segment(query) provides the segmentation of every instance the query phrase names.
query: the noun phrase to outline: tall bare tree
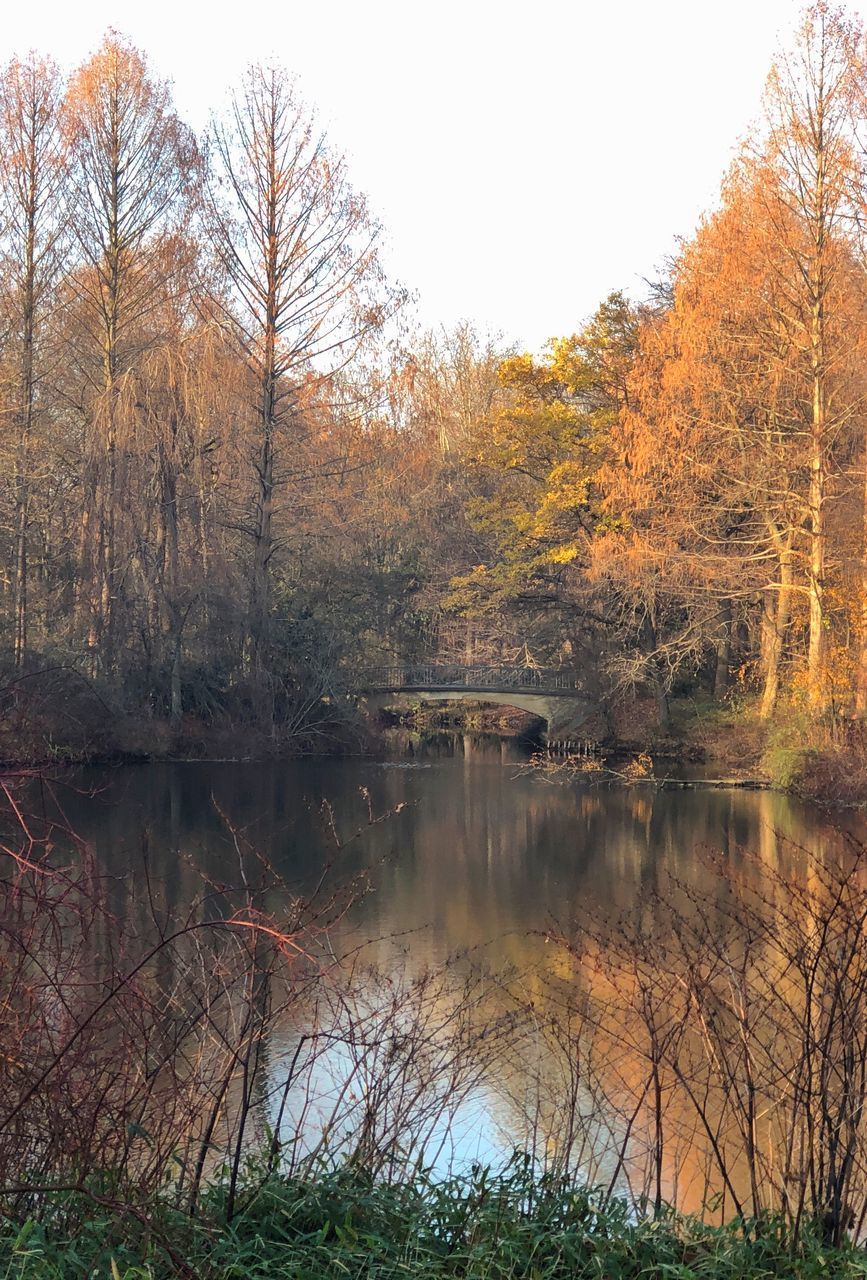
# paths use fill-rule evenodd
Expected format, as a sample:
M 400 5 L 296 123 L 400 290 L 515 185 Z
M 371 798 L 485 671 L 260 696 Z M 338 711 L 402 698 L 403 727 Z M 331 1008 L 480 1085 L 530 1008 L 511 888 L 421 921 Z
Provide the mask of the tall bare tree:
M 804 407 L 804 426 L 809 444 L 809 542 L 808 565 L 809 619 L 808 690 L 811 706 L 820 710 L 827 700 L 826 662 L 827 628 L 826 605 L 828 462 L 835 436 L 851 417 L 853 404 L 833 393 L 837 363 L 847 339 L 828 303 L 845 258 L 840 251 L 841 242 L 851 238 L 853 210 L 861 205 L 861 170 L 856 143 L 863 92 L 862 30 L 854 20 L 824 0 L 816 0 L 807 11 L 792 52 L 779 56 L 769 78 L 766 99 L 768 131 L 761 163 L 769 165 L 775 180 L 767 184 L 769 213 L 790 266 L 788 321 L 800 339 L 807 373 L 808 393 Z
M 329 378 L 352 357 L 368 334 L 383 324 L 396 298 L 385 287 L 376 251 L 380 229 L 348 182 L 345 162 L 331 152 L 287 74 L 276 66 L 253 66 L 222 117 L 214 121 L 210 132 L 207 211 L 212 243 L 230 284 L 223 303 L 249 368 L 254 422 L 252 502 L 238 520 L 252 540 L 249 611 L 244 650 L 252 671 L 261 677 L 267 662 L 272 564 L 278 540 L 275 534 L 275 495 L 291 476 L 292 452 L 303 434 L 301 395 L 306 383 Z
M 0 217 L 4 274 L 2 301 L 7 338 L 7 364 L 11 385 L 7 411 L 13 435 L 13 533 L 14 661 L 20 667 L 28 644 L 28 541 L 30 532 L 34 429 L 41 409 L 40 390 L 46 371 L 45 338 L 46 312 L 61 265 L 60 249 L 62 228 L 60 196 L 64 167 L 64 147 L 58 123 L 62 92 L 59 70 L 51 60 L 32 55 L 24 61 L 13 59 L 0 77 Z
M 161 241 L 185 216 L 190 183 L 196 169 L 197 151 L 193 135 L 173 111 L 168 84 L 152 77 L 143 55 L 111 31 L 95 54 L 73 75 L 67 94 L 64 117 L 71 158 L 73 225 L 82 260 L 73 280 L 80 305 L 78 318 L 85 336 L 82 372 L 89 387 L 93 455 L 89 469 L 89 499 L 84 542 L 90 563 L 89 642 L 109 668 L 113 665 L 115 607 L 121 574 L 117 544 L 118 494 L 118 396 L 120 380 L 152 342 L 146 323 L 157 304 Z

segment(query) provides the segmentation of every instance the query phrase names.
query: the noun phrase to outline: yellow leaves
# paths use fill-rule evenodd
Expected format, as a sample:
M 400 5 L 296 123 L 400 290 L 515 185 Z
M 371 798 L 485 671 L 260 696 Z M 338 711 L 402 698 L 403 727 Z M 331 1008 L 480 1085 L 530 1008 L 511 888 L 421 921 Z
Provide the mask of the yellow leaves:
M 502 393 L 497 408 L 463 457 L 474 475 L 475 493 L 465 508 L 474 528 L 489 540 L 492 560 L 488 570 L 477 569 L 453 580 L 451 606 L 466 612 L 488 610 L 539 588 L 548 598 L 568 576 L 563 571 L 587 561 L 589 544 L 599 517 L 599 473 L 610 448 L 611 433 L 625 398 L 625 381 L 637 339 L 637 313 L 621 295 L 612 295 L 579 334 L 551 339 L 539 361 L 525 353 L 505 358 L 497 368 Z
M 573 544 L 563 544 L 550 551 L 547 557 L 549 563 L 554 564 L 565 565 L 573 562 L 578 557 L 578 547 Z
M 519 389 L 532 382 L 535 372 L 535 364 L 532 356 L 527 353 L 509 357 L 502 361 L 498 370 L 498 377 L 502 386 L 508 388 Z
M 451 581 L 451 589 L 444 601 L 447 608 L 460 615 L 471 615 L 487 612 L 497 607 L 501 596 L 495 576 L 488 573 L 486 565 L 477 565 L 468 573 L 456 576 Z
M 569 460 L 554 467 L 548 475 L 544 505 L 553 510 L 562 511 L 573 511 L 586 506 L 589 500 L 593 476 L 585 471 L 580 463 Z

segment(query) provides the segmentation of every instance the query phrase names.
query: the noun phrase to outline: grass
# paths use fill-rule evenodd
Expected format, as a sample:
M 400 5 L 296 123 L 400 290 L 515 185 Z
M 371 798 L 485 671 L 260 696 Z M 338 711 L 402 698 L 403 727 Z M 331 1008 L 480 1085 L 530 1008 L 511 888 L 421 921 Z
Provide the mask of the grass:
M 192 1219 L 162 1201 L 147 1212 L 99 1203 L 78 1194 L 58 1195 L 19 1225 L 10 1217 L 0 1229 L 0 1280 L 128 1280 L 196 1277 L 200 1280 L 339 1280 L 366 1277 L 377 1280 L 433 1280 L 456 1277 L 467 1280 L 623 1280 L 651 1277 L 747 1280 L 769 1277 L 867 1277 L 867 1254 L 858 1248 L 830 1249 L 807 1236 L 793 1253 L 774 1220 L 717 1229 L 670 1213 L 655 1219 L 634 1216 L 623 1201 L 611 1201 L 572 1183 L 532 1176 L 528 1162 L 517 1160 L 500 1176 L 477 1168 L 470 1177 L 433 1182 L 423 1177 L 394 1186 L 375 1183 L 352 1167 L 302 1178 L 248 1176 L 239 1213 L 227 1224 L 225 1190 L 219 1181 L 208 1190 L 201 1215 Z

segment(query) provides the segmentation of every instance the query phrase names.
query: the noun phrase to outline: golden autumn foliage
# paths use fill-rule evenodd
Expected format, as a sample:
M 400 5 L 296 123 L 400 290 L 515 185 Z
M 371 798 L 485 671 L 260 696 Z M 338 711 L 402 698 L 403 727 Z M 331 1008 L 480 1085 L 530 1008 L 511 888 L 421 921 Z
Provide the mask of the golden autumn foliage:
M 201 139 L 177 115 L 169 89 L 140 52 L 113 31 L 67 82 L 47 60 L 11 61 L 0 80 L 0 400 L 5 480 L 0 486 L 0 649 L 20 671 L 62 668 L 87 677 L 107 708 L 181 728 L 185 718 L 255 724 L 270 744 L 353 712 L 345 697 L 361 664 L 430 657 L 579 665 L 607 705 L 635 691 L 652 694 L 663 722 L 671 692 L 753 692 L 764 717 L 788 699 L 829 724 L 867 711 L 867 406 L 867 289 L 864 31 L 844 11 L 816 0 L 769 75 L 764 112 L 723 181 L 719 198 L 643 303 L 613 292 L 590 319 L 534 356 L 462 324 L 449 333 L 417 334 L 379 260 L 380 229 L 290 78 L 276 66 L 253 67 Z
M 612 295 L 582 332 L 567 339 L 552 339 L 541 362 L 526 354 L 505 358 L 498 369 L 503 401 L 494 414 L 480 422 L 464 453 L 464 462 L 476 480 L 476 492 L 467 505 L 472 525 L 492 539 L 493 561 L 456 580 L 453 602 L 463 608 L 483 603 L 489 609 L 516 595 L 533 591 L 548 595 L 560 585 L 564 568 L 586 562 L 587 548 L 601 518 L 598 476 L 608 449 L 609 434 L 625 395 L 625 378 L 637 325 L 636 315 L 621 295 Z

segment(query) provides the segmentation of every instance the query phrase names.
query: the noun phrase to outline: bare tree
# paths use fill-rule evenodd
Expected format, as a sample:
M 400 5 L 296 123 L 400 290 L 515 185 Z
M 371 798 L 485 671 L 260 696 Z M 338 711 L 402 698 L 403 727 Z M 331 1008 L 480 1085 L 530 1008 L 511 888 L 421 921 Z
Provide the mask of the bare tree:
M 13 424 L 14 454 L 12 483 L 14 512 L 13 525 L 14 661 L 20 667 L 28 644 L 28 545 L 32 484 L 32 448 L 35 419 L 40 410 L 39 391 L 45 372 L 45 315 L 61 265 L 60 248 L 62 225 L 60 198 L 64 166 L 64 148 L 58 124 L 62 90 L 58 69 L 52 61 L 32 54 L 25 61 L 11 60 L 0 79 L 0 210 L 5 284 L 2 294 L 12 388 L 7 411 Z
M 155 305 L 155 267 L 160 260 L 161 237 L 170 232 L 184 216 L 189 185 L 195 171 L 197 154 L 194 137 L 173 111 L 168 84 L 152 78 L 142 54 L 110 31 L 97 52 L 71 79 L 63 115 L 70 148 L 74 209 L 73 224 L 82 260 L 74 278 L 86 349 L 92 358 L 81 369 L 90 388 L 91 426 L 98 431 L 88 477 L 90 509 L 84 538 L 91 563 L 90 647 L 100 646 L 105 667 L 113 665 L 113 623 L 120 576 L 116 541 L 118 510 L 118 429 L 117 402 L 120 380 L 148 343 L 144 325 Z
M 768 80 L 766 111 L 769 125 L 763 162 L 769 165 L 779 189 L 768 183 L 770 214 L 791 269 L 791 287 L 786 301 L 787 319 L 802 344 L 809 395 L 804 406 L 805 430 L 809 442 L 808 555 L 809 627 L 808 691 L 811 705 L 820 710 L 827 699 L 826 658 L 827 495 L 829 454 L 835 436 L 852 415 L 852 404 L 834 394 L 836 366 L 847 339 L 829 303 L 844 261 L 839 245 L 850 236 L 853 209 L 859 202 L 860 167 L 855 146 L 863 64 L 861 53 L 862 34 L 856 22 L 824 0 L 816 0 L 807 11 L 792 53 L 779 57 Z
M 350 188 L 343 159 L 333 155 L 285 72 L 274 66 L 254 66 L 248 71 L 225 116 L 213 122 L 210 133 L 207 214 L 212 243 L 231 286 L 223 304 L 249 368 L 255 431 L 252 461 L 254 480 L 251 508 L 238 520 L 252 540 L 249 611 L 244 652 L 255 676 L 264 674 L 268 641 L 272 561 L 277 545 L 274 528 L 275 492 L 286 481 L 291 463 L 290 452 L 303 434 L 300 397 L 306 383 L 329 377 L 351 358 L 367 335 L 384 323 L 397 297 L 385 288 L 377 255 L 378 225 L 370 218 L 365 201 Z M 281 441 L 286 452 L 278 459 Z

